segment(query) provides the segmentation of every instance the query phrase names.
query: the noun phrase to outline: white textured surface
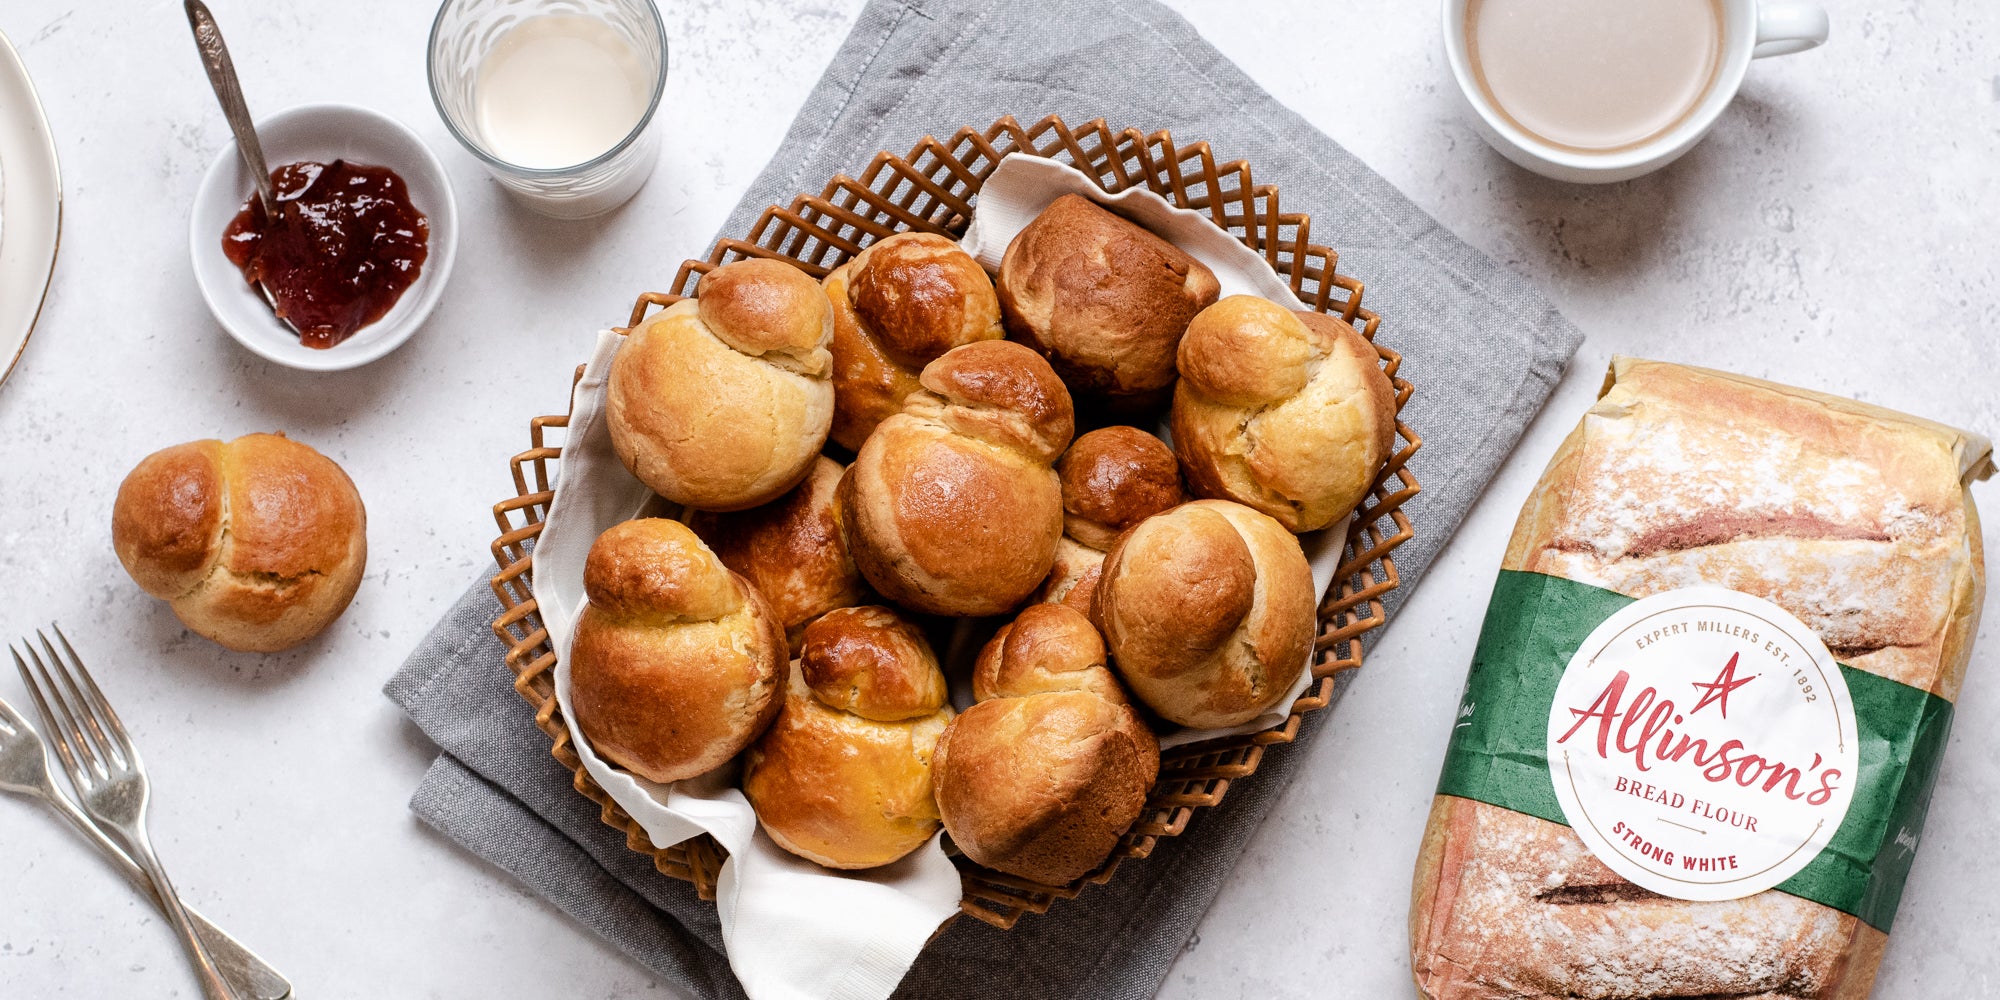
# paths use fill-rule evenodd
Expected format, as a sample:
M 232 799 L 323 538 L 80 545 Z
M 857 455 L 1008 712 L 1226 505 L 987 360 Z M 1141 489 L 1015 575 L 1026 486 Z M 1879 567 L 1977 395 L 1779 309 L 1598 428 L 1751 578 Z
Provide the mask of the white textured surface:
M 83 643 L 158 773 L 154 833 L 187 896 L 282 967 L 311 997 L 662 996 L 666 990 L 559 913 L 418 825 L 404 807 L 430 749 L 377 689 L 487 558 L 490 503 L 510 489 L 503 459 L 521 448 L 528 417 L 562 407 L 569 374 L 600 327 L 619 320 L 636 290 L 664 285 L 680 258 L 697 253 L 762 164 L 859 3 L 662 3 L 673 48 L 662 162 L 634 204 L 597 223 L 550 223 L 511 206 L 442 129 L 424 91 L 425 3 L 220 4 L 254 110 L 336 99 L 380 108 L 416 128 L 446 160 L 461 198 L 461 259 L 436 315 L 405 349 L 359 372 L 318 377 L 270 367 L 216 329 L 192 287 L 183 239 L 189 193 L 228 137 L 199 71 L 178 5 L 0 0 L 0 27 L 18 44 L 48 107 L 68 190 L 64 247 L 42 328 L 0 396 L 0 462 L 14 515 L 0 527 L 5 633 L 59 617 Z M 1833 3 L 1835 41 L 1822 52 L 1755 65 L 1746 92 L 1708 142 L 1666 173 L 1608 190 L 1559 187 L 1507 167 L 1456 120 L 1429 2 L 1382 0 L 1175 3 L 1265 86 L 1384 173 L 1450 228 L 1534 278 L 1591 337 L 1546 415 L 1384 639 L 1168 982 L 1167 997 L 1410 996 L 1403 952 L 1408 875 L 1456 696 L 1508 529 L 1541 464 L 1590 398 L 1613 351 L 1693 361 L 1844 393 L 1990 432 L 2000 429 L 2000 260 L 1992 230 L 2000 211 L 2000 9 L 1986 3 Z M 352 610 L 321 640 L 275 658 L 227 654 L 192 636 L 124 576 L 108 546 L 108 512 L 119 478 L 145 452 L 184 439 L 283 428 L 345 463 L 371 507 L 371 571 Z M 12 799 L 0 804 L 0 997 L 194 996 L 166 926 L 53 820 Z M 2000 616 L 1989 616 L 1878 997 L 1976 997 L 2000 992 L 2000 864 L 1986 848 L 2000 770 L 1989 744 L 2000 708 Z M 1296 50 L 1275 58 L 1279 26 Z M 2000 487 L 1975 491 L 1995 511 Z

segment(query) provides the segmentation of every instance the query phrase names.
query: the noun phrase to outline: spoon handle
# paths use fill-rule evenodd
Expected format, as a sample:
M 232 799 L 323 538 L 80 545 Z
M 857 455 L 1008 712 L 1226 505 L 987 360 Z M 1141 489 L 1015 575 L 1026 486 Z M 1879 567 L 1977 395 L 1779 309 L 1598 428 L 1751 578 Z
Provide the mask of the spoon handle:
M 184 5 L 206 73 L 236 140 L 237 146 L 255 180 L 259 198 L 268 217 L 275 217 L 277 206 L 269 170 L 249 113 L 238 78 L 221 33 L 210 11 L 202 0 L 184 0 Z

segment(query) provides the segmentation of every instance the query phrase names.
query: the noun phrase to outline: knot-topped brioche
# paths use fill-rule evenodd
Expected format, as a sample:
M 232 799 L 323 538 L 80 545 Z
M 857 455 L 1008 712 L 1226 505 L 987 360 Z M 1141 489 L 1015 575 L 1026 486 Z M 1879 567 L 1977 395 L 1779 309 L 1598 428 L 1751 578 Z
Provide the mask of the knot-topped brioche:
M 741 583 L 692 532 L 678 523 L 661 519 L 642 519 L 619 523 L 601 534 L 587 553 L 583 579 L 590 604 L 606 616 L 652 625 L 715 620 L 738 610 L 747 600 Z
M 1171 508 L 1189 499 L 1182 485 L 1178 462 L 1169 447 L 1156 436 L 1134 427 L 1113 425 L 1080 436 L 1056 464 L 1063 499 L 1065 536 L 1059 544 L 1055 562 L 1038 595 L 1039 600 L 1064 603 L 1088 616 L 1103 554 L 1123 531 L 1149 516 Z
M 750 258 L 717 268 L 699 280 L 697 314 L 715 336 L 740 353 L 759 357 L 797 372 L 818 376 L 827 372 L 831 363 L 829 348 L 831 314 L 817 285 L 794 266 L 777 260 Z
M 655 518 L 623 522 L 600 534 L 587 554 L 583 582 L 588 601 L 579 617 L 568 656 L 572 705 L 577 725 L 599 756 L 649 780 L 665 783 L 701 775 L 729 761 L 761 733 L 778 711 L 786 648 L 783 633 L 761 595 L 723 565 L 689 528 L 675 521 Z
M 1067 446 L 1074 419 L 1067 393 L 1042 357 L 1017 344 L 993 340 L 957 348 L 924 369 L 925 390 L 910 397 L 902 412 L 884 421 L 868 439 L 842 481 L 839 496 L 850 549 L 865 579 L 886 597 L 904 606 L 929 613 L 964 616 L 991 615 L 1010 610 L 1031 594 L 1050 570 L 1062 529 L 1060 490 L 1051 462 Z
M 890 358 L 908 367 L 918 368 L 957 346 L 1001 337 L 999 307 L 992 283 L 975 260 L 949 238 L 927 233 L 914 232 L 894 235 L 870 247 L 857 257 L 849 285 L 854 312 Z
M 848 607 L 830 612 L 807 627 L 800 661 L 804 682 L 823 703 L 873 721 L 902 721 L 935 713 L 946 702 L 948 694 L 937 659 L 920 630 L 885 607 Z
M 905 399 L 919 390 L 918 371 L 955 347 L 1003 337 L 998 298 L 983 268 L 952 240 L 935 234 L 908 232 L 883 239 L 827 275 L 823 292 L 831 304 L 834 322 L 831 346 L 836 400 L 831 436 L 836 443 L 857 452 L 878 423 L 901 410 Z
M 1196 495 L 1234 500 L 1266 513 L 1295 533 L 1323 528 L 1347 516 L 1364 497 L 1394 445 L 1395 394 L 1372 345 L 1350 324 L 1311 311 L 1292 311 L 1252 296 L 1230 296 L 1195 316 L 1179 346 L 1180 381 L 1174 393 L 1171 422 L 1175 450 Z
M 823 444 L 832 420 L 834 398 L 827 345 L 832 335 L 832 310 L 811 277 L 776 260 L 748 259 L 721 266 L 700 279 L 699 299 L 681 301 L 647 320 L 627 336 L 611 366 L 606 411 L 614 449 L 630 472 L 661 496 L 694 509 L 726 511 L 758 506 L 784 493 L 806 475 Z
M 916 398 L 906 409 L 938 418 L 956 433 L 1029 452 L 1044 462 L 1054 462 L 1069 444 L 1075 428 L 1071 396 L 1045 360 L 1013 343 L 989 340 L 953 350 L 925 367 L 920 383 L 939 399 Z
M 1087 433 L 1078 438 L 1056 465 L 1062 488 L 1066 533 L 1083 543 L 1101 550 L 1109 548 L 1120 533 L 1142 520 L 1188 500 L 1182 484 L 1178 462 L 1170 448 L 1156 436 L 1132 426 L 1110 426 Z
M 1135 695 L 1164 719 L 1199 730 L 1242 725 L 1277 704 L 1306 667 L 1315 631 L 1315 596 L 1311 569 L 1296 538 L 1270 517 L 1233 502 L 1200 499 L 1145 520 L 1123 535 L 1108 553 L 1098 581 L 1093 612 L 1119 672 Z
M 997 286 L 1008 334 L 1044 354 L 1075 392 L 1120 397 L 1155 398 L 1175 380 L 1175 349 L 1191 318 L 1217 300 L 1220 286 L 1211 270 L 1169 242 L 1078 195 L 1066 195 L 1053 202 L 1015 236 L 1003 255 Z
M 768 504 L 740 512 L 693 512 L 686 522 L 729 569 L 742 575 L 765 597 L 786 633 L 789 648 L 796 654 L 806 624 L 834 608 L 855 606 L 865 600 L 866 587 L 847 549 L 834 496 L 844 467 L 823 455 L 815 460 L 807 477 L 789 492 Z
M 1107 651 L 1099 632 L 1083 615 L 1073 609 L 1051 604 L 1026 605 L 1014 621 L 1002 627 L 981 650 L 973 669 L 973 694 L 978 701 L 1061 691 L 1085 691 L 1118 704 L 1126 704 L 1126 696 L 1108 667 Z
M 1194 380 L 1191 386 L 1216 402 L 1239 407 L 1253 407 L 1279 402 L 1299 392 L 1310 381 L 1312 364 L 1328 355 L 1335 348 L 1339 336 L 1324 323 L 1308 324 L 1301 314 L 1254 296 L 1234 295 L 1205 311 L 1189 329 L 1198 335 L 1184 339 L 1178 354 Z
M 272 653 L 294 646 L 318 634 L 344 611 L 358 587 L 366 564 L 366 513 L 357 490 L 340 466 L 308 446 L 276 434 L 250 434 L 226 443 L 211 439 L 168 447 L 143 459 L 122 482 L 114 504 L 112 526 L 114 549 L 127 571 L 146 592 L 165 601 L 188 628 L 228 648 Z
M 1058 604 L 1030 605 L 984 647 L 975 666 L 974 685 L 979 702 L 955 719 L 941 738 L 933 761 L 941 818 L 955 843 L 972 860 L 1003 872 L 1050 885 L 1066 885 L 1099 867 L 1142 810 L 1160 767 L 1159 743 L 1126 699 L 1106 664 L 1105 648 L 1096 630 L 1076 611 Z
M 806 628 L 802 655 L 793 665 L 784 704 L 775 722 L 746 756 L 742 787 L 766 832 L 784 849 L 821 865 L 845 870 L 890 864 L 928 841 L 940 825 L 930 766 L 937 739 L 952 718 L 943 675 L 923 634 L 886 607 L 861 607 L 831 611 Z

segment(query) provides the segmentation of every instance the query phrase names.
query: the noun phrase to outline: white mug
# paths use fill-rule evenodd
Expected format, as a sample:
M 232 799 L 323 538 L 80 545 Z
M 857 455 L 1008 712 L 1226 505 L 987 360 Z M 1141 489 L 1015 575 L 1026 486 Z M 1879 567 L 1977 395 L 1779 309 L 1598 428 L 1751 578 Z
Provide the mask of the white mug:
M 1692 148 L 1709 130 L 1738 92 L 1752 59 L 1796 53 L 1817 47 L 1828 38 L 1829 24 L 1825 10 L 1811 2 L 1761 2 L 1757 0 L 1721 0 L 1723 40 L 1720 66 L 1704 98 L 1677 126 L 1645 143 L 1608 152 L 1588 152 L 1557 146 L 1519 128 L 1495 107 L 1473 74 L 1468 53 L 1467 28 L 1469 0 L 1443 0 L 1444 35 L 1448 61 L 1475 128 L 1502 156 L 1527 169 L 1554 179 L 1582 183 L 1606 183 L 1633 179 L 1669 164 Z

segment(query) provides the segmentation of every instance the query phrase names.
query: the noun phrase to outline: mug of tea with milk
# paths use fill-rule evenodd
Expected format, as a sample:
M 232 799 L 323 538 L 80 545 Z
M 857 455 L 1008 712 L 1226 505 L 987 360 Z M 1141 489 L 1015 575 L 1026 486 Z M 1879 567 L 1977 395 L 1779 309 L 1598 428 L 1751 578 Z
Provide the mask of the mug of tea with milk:
M 1444 0 L 1444 30 L 1448 60 L 1475 127 L 1496 150 L 1520 166 L 1555 179 L 1585 183 L 1622 181 L 1649 173 L 1680 157 L 1706 134 L 1736 94 L 1753 59 L 1801 52 L 1824 43 L 1829 31 L 1826 13 L 1813 3 L 1748 0 Z

